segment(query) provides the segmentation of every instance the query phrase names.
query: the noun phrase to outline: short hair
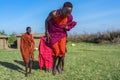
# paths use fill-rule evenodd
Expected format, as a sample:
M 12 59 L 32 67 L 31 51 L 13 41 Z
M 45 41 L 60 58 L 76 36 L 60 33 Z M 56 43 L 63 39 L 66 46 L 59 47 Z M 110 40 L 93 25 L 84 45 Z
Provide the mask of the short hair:
M 29 29 L 31 29 L 31 27 L 27 27 L 26 30 L 27 31 Z
M 68 7 L 73 8 L 73 6 L 71 2 L 65 2 L 63 5 L 63 7 Z

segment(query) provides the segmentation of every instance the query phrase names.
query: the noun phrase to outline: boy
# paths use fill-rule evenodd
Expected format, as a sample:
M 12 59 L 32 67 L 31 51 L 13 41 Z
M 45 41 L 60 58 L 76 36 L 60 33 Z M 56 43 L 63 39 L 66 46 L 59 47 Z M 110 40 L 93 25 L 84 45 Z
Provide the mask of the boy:
M 22 34 L 20 42 L 20 49 L 25 65 L 25 71 L 26 71 L 25 75 L 27 78 L 28 74 L 28 64 L 30 64 L 29 73 L 31 73 L 32 68 L 32 64 L 34 60 L 34 49 L 35 43 L 33 37 L 31 33 L 31 28 L 29 27 L 26 28 L 26 33 Z

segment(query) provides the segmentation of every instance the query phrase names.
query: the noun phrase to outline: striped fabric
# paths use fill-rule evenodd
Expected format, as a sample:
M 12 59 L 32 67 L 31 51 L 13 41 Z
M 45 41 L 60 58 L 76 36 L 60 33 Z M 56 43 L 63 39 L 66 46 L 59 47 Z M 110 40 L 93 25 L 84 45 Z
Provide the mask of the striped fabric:
M 39 50 L 38 60 L 39 64 L 41 70 L 43 68 L 47 69 L 51 69 L 53 64 L 52 55 L 52 49 L 45 44 L 45 37 L 44 36 L 40 39 Z

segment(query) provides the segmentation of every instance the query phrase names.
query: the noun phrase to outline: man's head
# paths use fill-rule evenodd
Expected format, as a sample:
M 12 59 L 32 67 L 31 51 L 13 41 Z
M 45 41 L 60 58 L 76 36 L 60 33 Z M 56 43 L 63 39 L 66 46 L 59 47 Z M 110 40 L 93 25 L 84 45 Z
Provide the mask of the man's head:
M 26 30 L 26 31 L 29 35 L 31 32 L 31 27 L 27 27 Z
M 62 9 L 62 15 L 65 16 L 69 16 L 71 14 L 73 6 L 71 2 L 65 2 Z

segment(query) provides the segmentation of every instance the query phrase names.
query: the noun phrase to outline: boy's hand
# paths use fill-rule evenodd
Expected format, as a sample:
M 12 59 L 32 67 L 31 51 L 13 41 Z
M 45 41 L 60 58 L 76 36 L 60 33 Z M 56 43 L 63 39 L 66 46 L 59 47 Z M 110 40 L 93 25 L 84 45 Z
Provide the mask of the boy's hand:
M 50 36 L 48 32 L 45 32 L 46 40 L 47 43 L 51 42 L 50 41 Z

